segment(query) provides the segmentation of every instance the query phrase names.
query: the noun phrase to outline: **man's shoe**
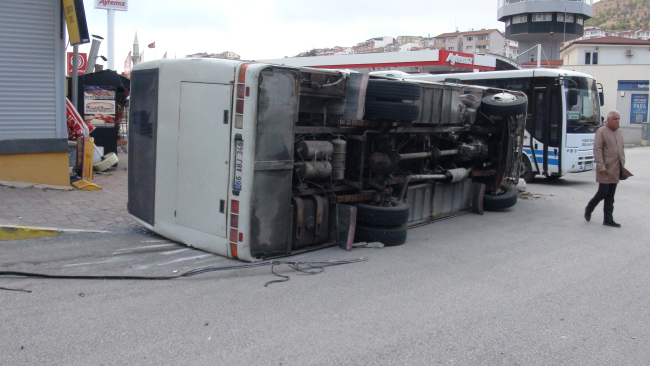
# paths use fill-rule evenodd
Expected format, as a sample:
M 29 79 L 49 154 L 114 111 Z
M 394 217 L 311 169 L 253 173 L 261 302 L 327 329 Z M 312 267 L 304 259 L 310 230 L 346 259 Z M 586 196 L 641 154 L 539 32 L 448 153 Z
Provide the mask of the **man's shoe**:
M 608 221 L 604 221 L 603 225 L 617 228 L 621 228 L 621 224 L 619 224 L 612 220 L 606 220 Z
M 584 217 L 587 222 L 590 222 L 591 218 L 591 216 L 592 212 L 587 208 L 585 208 L 585 210 Z

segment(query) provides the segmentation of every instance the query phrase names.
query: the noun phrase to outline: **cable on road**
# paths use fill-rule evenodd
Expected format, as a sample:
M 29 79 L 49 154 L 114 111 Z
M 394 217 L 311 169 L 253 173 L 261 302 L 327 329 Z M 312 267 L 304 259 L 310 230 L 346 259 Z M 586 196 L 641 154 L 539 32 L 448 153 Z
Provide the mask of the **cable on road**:
M 289 280 L 289 276 L 277 274 L 274 270 L 274 266 L 286 265 L 295 270 L 307 275 L 312 275 L 324 272 L 325 267 L 356 263 L 367 261 L 369 258 L 356 258 L 358 259 L 343 260 L 304 262 L 276 260 L 231 266 L 211 267 L 193 269 L 178 275 L 172 276 L 131 276 L 109 275 L 70 275 L 48 274 L 14 271 L 0 271 L 0 277 L 27 278 L 58 279 L 91 280 L 142 280 L 149 281 L 172 280 L 190 277 L 211 272 L 271 266 L 271 271 L 274 275 L 285 278 L 281 280 L 268 281 L 264 286 L 267 287 L 270 283 L 285 282 Z M 5 290 L 31 292 L 26 290 L 18 289 L 12 289 L 0 287 L 0 290 Z M 299 268 L 304 265 L 318 271 L 311 271 Z

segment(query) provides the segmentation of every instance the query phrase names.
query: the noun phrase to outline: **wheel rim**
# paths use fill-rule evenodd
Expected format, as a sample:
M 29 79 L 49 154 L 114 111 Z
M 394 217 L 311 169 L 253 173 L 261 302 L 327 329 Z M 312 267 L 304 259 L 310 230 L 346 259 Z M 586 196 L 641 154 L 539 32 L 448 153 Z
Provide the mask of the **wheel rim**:
M 514 95 L 507 93 L 500 93 L 494 95 L 490 98 L 493 102 L 506 104 L 515 102 L 517 100 L 515 95 Z
M 520 169 L 519 176 L 521 177 L 525 177 L 528 173 L 528 168 L 522 157 L 522 159 L 520 163 Z

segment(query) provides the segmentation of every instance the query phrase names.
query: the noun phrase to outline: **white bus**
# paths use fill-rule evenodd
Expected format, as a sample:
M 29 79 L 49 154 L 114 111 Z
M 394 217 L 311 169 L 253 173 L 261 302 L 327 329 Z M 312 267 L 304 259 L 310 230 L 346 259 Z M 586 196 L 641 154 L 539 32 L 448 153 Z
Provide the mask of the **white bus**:
M 550 178 L 558 178 L 568 173 L 586 172 L 594 169 L 593 144 L 596 131 L 600 125 L 600 107 L 603 103 L 602 88 L 591 75 L 567 70 L 547 69 L 523 70 L 473 73 L 428 75 L 394 76 L 398 78 L 434 81 L 448 81 L 466 84 L 520 91 L 527 94 L 529 101 L 520 176 L 530 183 L 538 173 Z
M 132 72 L 129 146 L 128 211 L 140 224 L 170 239 L 225 256 L 253 261 L 336 244 L 350 250 L 353 242 L 381 242 L 387 245 L 405 244 L 408 228 L 469 211 L 504 210 L 516 205 L 520 150 L 523 138 L 527 99 L 523 92 L 504 94 L 498 89 L 456 84 L 393 80 L 344 71 L 293 67 L 219 59 L 170 59 L 137 64 Z M 497 96 L 513 100 L 508 104 L 496 100 Z

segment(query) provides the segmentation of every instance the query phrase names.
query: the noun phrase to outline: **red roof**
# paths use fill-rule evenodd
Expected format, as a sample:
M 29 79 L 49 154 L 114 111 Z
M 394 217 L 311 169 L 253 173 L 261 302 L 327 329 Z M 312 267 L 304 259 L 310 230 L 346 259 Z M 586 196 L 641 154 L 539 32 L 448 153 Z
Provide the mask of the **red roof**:
M 578 44 L 601 45 L 641 45 L 650 46 L 650 40 L 635 39 L 620 37 L 609 36 L 611 37 L 595 38 L 576 41 L 572 43 L 566 48 L 568 49 L 572 46 Z
M 438 35 L 432 38 L 437 38 L 457 36 L 463 35 L 462 36 L 470 35 L 487 34 L 488 34 L 492 32 L 492 31 L 496 31 L 502 33 L 497 29 L 486 29 L 482 30 L 474 31 L 461 32 L 445 33 Z

